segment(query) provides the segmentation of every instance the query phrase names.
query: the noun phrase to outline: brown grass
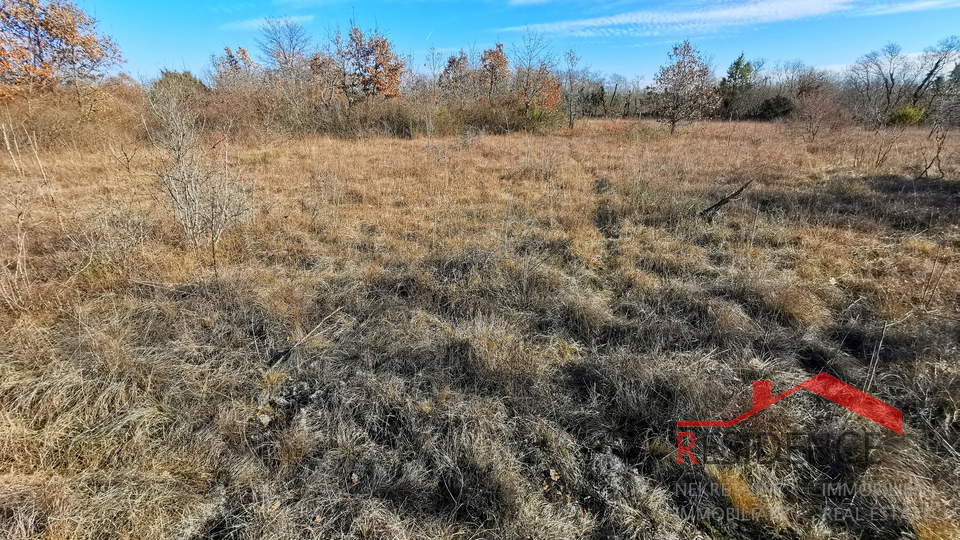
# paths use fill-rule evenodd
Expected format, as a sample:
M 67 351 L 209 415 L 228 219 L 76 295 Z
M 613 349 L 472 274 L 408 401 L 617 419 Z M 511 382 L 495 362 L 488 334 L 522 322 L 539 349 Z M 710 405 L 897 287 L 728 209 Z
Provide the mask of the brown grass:
M 948 141 L 947 178 L 912 180 L 929 140 L 919 127 L 898 138 L 882 165 L 865 158 L 885 141 L 851 127 L 806 144 L 788 127 L 774 124 L 701 123 L 670 138 L 656 124 L 593 120 L 540 137 L 521 133 L 427 140 L 301 138 L 232 144 L 235 162 L 253 174 L 252 219 L 225 232 L 215 275 L 208 255 L 185 240 L 158 185 L 156 153 L 123 118 L 102 127 L 105 142 L 43 143 L 20 175 L 7 155 L 0 156 L 0 188 L 6 196 L 24 195 L 27 281 L 0 314 L 0 529 L 2 538 L 518 538 L 673 538 L 709 534 L 746 537 L 856 537 L 893 528 L 935 539 L 951 528 L 950 516 L 875 526 L 822 521 L 818 513 L 825 501 L 792 499 L 788 519 L 739 525 L 685 520 L 681 510 L 692 502 L 672 493 L 678 479 L 710 480 L 708 472 L 678 468 L 671 450 L 680 418 L 731 418 L 748 408 L 749 381 L 766 377 L 785 387 L 825 369 L 901 408 L 916 450 L 908 455 L 884 450 L 881 465 L 921 476 L 929 459 L 943 464 L 930 488 L 955 502 L 958 434 L 956 370 L 960 240 L 957 137 Z M 757 426 L 840 427 L 856 424 L 843 410 L 808 396 L 759 420 Z M 2 263 L 12 272 L 17 262 L 14 207 L 0 200 Z M 818 462 L 793 470 L 774 465 L 751 474 L 794 483 L 816 480 Z M 752 187 L 708 222 L 695 215 L 750 179 Z M 774 504 L 740 491 L 710 504 L 747 508 Z M 867 473 L 854 467 L 840 478 L 852 481 Z

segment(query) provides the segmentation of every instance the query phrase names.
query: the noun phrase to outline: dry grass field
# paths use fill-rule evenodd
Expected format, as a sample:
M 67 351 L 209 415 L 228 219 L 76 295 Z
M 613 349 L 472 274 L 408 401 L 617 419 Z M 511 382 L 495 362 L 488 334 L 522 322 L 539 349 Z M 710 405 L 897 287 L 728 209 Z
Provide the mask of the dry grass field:
M 935 145 L 923 127 L 870 131 L 849 127 L 804 138 L 802 125 L 708 122 L 687 126 L 673 136 L 653 121 L 589 120 L 546 134 L 473 135 L 454 138 L 286 138 L 278 134 L 203 143 L 242 183 L 233 193 L 245 211 L 212 250 L 191 245 L 158 178 L 160 154 L 130 121 L 30 135 L 8 111 L 0 165 L 0 293 L 0 539 L 607 538 L 960 539 L 960 273 L 960 135 L 952 134 L 942 154 L 942 169 L 915 180 Z M 904 436 L 884 438 L 869 464 L 810 458 L 703 466 L 677 465 L 676 420 L 733 418 L 749 409 L 751 380 L 772 379 L 777 393 L 824 370 L 904 411 Z M 878 430 L 858 416 L 808 392 L 749 420 L 745 429 L 755 432 Z M 791 487 L 827 482 L 912 483 L 916 491 L 837 497 Z M 767 510 L 770 517 L 742 520 L 686 518 L 686 509 Z M 683 495 L 675 486 L 690 482 L 736 484 L 729 494 Z M 847 520 L 823 509 L 894 509 L 885 519 Z M 697 214 L 749 182 L 742 195 L 706 217 Z

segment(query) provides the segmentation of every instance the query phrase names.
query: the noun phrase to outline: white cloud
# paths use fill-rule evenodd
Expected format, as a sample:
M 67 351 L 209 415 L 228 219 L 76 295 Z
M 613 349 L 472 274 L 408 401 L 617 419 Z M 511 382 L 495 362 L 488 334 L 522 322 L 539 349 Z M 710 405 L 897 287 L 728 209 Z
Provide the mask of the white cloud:
M 889 5 L 872 7 L 866 10 L 866 14 L 877 15 L 894 14 L 915 11 L 922 11 L 934 9 L 938 9 L 960 7 L 960 1 L 956 0 L 917 0 L 917 1 L 897 3 Z
M 218 29 L 225 31 L 243 31 L 258 30 L 268 18 L 264 17 L 252 19 L 221 24 Z M 293 22 L 301 24 L 306 24 L 314 20 L 314 15 L 306 15 L 304 16 L 285 17 Z
M 671 3 L 675 10 L 637 10 L 616 15 L 529 25 L 528 27 L 509 27 L 504 31 L 521 31 L 527 28 L 543 33 L 579 36 L 650 36 L 688 32 L 708 32 L 731 27 L 794 20 L 842 12 L 857 15 L 878 15 L 960 7 L 960 0 L 911 0 L 904 2 L 887 2 L 883 0 L 689 0 Z M 544 3 L 553 0 L 508 0 L 512 5 L 526 5 Z
M 837 12 L 850 9 L 856 0 L 755 0 L 742 3 L 714 5 L 687 11 L 654 11 L 650 10 L 636 11 L 610 16 L 530 25 L 531 29 L 544 33 L 586 36 L 641 35 L 657 35 L 674 32 L 715 30 L 729 27 L 798 19 Z M 505 29 L 513 31 L 526 29 L 519 27 Z

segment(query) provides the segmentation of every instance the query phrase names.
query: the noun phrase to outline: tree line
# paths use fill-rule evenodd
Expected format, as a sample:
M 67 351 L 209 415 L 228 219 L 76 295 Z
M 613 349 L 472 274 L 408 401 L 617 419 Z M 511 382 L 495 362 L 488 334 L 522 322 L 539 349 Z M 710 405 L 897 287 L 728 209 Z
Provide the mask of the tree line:
M 867 54 L 841 72 L 821 70 L 798 61 L 773 64 L 739 55 L 718 78 L 694 46 L 686 41 L 674 46 L 651 83 L 597 73 L 584 66 L 575 50 L 557 56 L 544 36 L 529 32 L 509 50 L 500 42 L 480 51 L 472 49 L 445 57 L 432 49 L 423 63 L 399 54 L 387 36 L 376 29 L 364 30 L 352 20 L 345 31 L 334 31 L 319 43 L 293 19 L 268 19 L 261 26 L 254 55 L 242 47 L 227 48 L 212 57 L 209 72 L 198 77 L 190 72 L 163 70 L 157 79 L 141 85 L 152 104 L 162 101 L 193 110 L 198 123 L 225 133 L 264 128 L 294 133 L 327 133 L 352 137 L 377 132 L 398 137 L 473 132 L 504 133 L 520 129 L 549 130 L 585 117 L 640 117 L 661 120 L 672 132 L 687 122 L 710 118 L 765 121 L 789 118 L 802 123 L 810 136 L 839 123 L 857 123 L 874 127 L 928 123 L 946 126 L 960 124 L 960 37 L 943 38 L 920 54 L 906 54 L 893 42 Z M 68 0 L 1 0 L 0 8 L 0 99 L 13 100 L 36 93 L 70 89 L 82 108 L 85 97 L 104 85 L 105 76 L 122 61 L 118 46 L 96 29 L 96 22 Z

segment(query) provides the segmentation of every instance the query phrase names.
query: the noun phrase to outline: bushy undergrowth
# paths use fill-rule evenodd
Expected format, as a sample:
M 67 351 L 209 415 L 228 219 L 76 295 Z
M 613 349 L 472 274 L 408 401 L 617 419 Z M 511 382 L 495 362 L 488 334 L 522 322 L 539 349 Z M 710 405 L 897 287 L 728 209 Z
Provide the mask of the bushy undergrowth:
M 354 103 L 336 99 L 320 102 L 306 100 L 301 97 L 285 95 L 282 87 L 274 88 L 252 86 L 211 91 L 199 95 L 195 103 L 195 109 L 204 125 L 235 137 L 248 138 L 269 131 L 284 136 L 299 137 L 320 134 L 341 138 L 385 137 L 410 138 L 417 136 L 455 136 L 471 133 L 503 134 L 517 131 L 530 130 L 540 133 L 553 131 L 563 123 L 565 118 L 562 113 L 537 109 L 526 111 L 514 100 L 507 98 L 459 103 L 434 104 L 420 100 L 388 99 L 373 97 Z
M 423 137 L 344 140 L 321 137 L 236 145 L 240 162 L 257 171 L 259 192 L 250 202 L 250 221 L 239 222 L 221 235 L 217 267 L 191 247 L 155 180 L 156 157 L 119 160 L 106 143 L 95 152 L 52 144 L 38 150 L 54 198 L 27 198 L 23 302 L 0 313 L 0 538 L 797 538 L 954 538 L 957 534 L 958 420 L 957 303 L 960 279 L 953 268 L 960 246 L 955 160 L 945 162 L 946 179 L 906 178 L 928 142 L 923 131 L 905 131 L 882 168 L 859 158 L 855 147 L 886 143 L 865 132 L 825 133 L 823 147 L 807 146 L 793 131 L 769 125 L 717 123 L 674 137 L 633 122 L 589 122 L 542 137 L 521 134 Z M 880 439 L 873 463 L 792 452 L 788 461 L 677 464 L 677 420 L 734 418 L 750 408 L 750 382 L 771 379 L 777 393 L 821 372 L 829 373 L 903 410 L 905 435 Z M 811 393 L 800 393 L 742 424 L 745 433 L 815 432 L 826 435 L 879 428 Z M 853 497 L 804 489 L 827 482 L 914 483 L 917 492 Z M 752 186 L 707 221 L 696 214 L 749 181 Z M 4 160 L 0 170 L 31 190 L 41 174 L 30 162 L 21 176 Z M 16 239 L 3 237 L 2 264 L 14 271 Z M 150 156 L 148 143 L 118 129 L 113 135 L 140 147 L 130 155 Z M 892 508 L 886 520 L 844 520 L 850 509 L 866 514 Z M 681 486 L 734 485 L 727 492 L 689 492 Z M 760 510 L 765 517 L 737 520 L 716 517 Z M 422 115 L 383 127 L 391 137 Z M 737 453 L 735 442 L 716 447 L 722 459 Z M 431 111 L 438 127 L 447 112 Z

